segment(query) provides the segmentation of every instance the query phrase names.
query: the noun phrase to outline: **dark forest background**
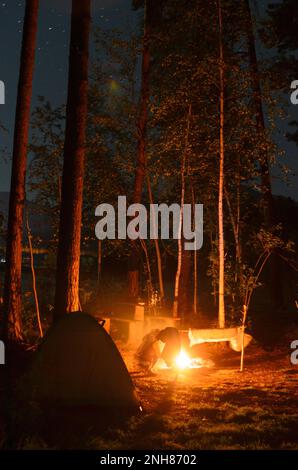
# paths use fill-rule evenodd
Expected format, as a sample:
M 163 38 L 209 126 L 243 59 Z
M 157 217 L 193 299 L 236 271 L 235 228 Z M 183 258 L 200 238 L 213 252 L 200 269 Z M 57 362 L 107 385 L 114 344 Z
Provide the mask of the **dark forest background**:
M 81 248 L 80 269 L 79 302 L 82 308 L 93 313 L 113 311 L 116 302 L 145 300 L 149 313 L 179 316 L 188 324 L 204 326 L 217 323 L 221 326 L 239 324 L 242 320 L 244 304 L 248 309 L 248 324 L 255 337 L 267 344 L 273 344 L 291 322 L 297 321 L 297 263 L 296 259 L 298 203 L 292 199 L 272 194 L 272 168 L 278 168 L 279 175 L 286 181 L 291 169 L 285 166 L 277 131 L 289 105 L 290 83 L 297 78 L 297 14 L 296 1 L 288 0 L 269 6 L 263 19 L 254 2 L 225 0 L 219 1 L 188 0 L 136 1 L 131 5 L 139 14 L 138 30 L 92 29 L 92 46 L 96 50 L 89 61 L 88 104 L 85 119 L 85 167 L 82 209 L 82 223 L 72 229 Z M 11 335 L 31 339 L 38 333 L 36 314 L 36 293 L 42 322 L 46 328 L 57 309 L 71 310 L 65 290 L 57 296 L 62 277 L 56 274 L 56 259 L 62 227 L 60 205 L 72 205 L 71 194 L 63 186 L 71 186 L 76 179 L 63 180 L 63 164 L 82 146 L 74 127 L 66 134 L 66 121 L 71 119 L 69 103 L 55 107 L 47 96 L 41 96 L 30 117 L 31 137 L 27 147 L 29 158 L 25 189 L 30 198 L 18 222 L 23 232 L 23 294 L 17 307 L 11 308 L 20 325 Z M 197 253 L 185 251 L 176 240 L 142 241 L 106 240 L 101 243 L 95 237 L 95 207 L 102 202 L 116 205 L 118 195 L 126 195 L 129 203 L 204 203 L 204 245 Z M 5 256 L 6 224 L 8 213 L 8 196 L 2 193 L 1 242 L 3 271 L 9 260 Z M 287 139 L 298 143 L 297 122 L 292 122 Z M 34 262 L 36 282 L 35 296 L 31 286 L 32 258 Z M 72 74 L 70 65 L 69 89 L 81 79 Z M 11 287 L 6 279 L 4 299 Z M 69 304 L 58 305 L 65 294 Z M 258 54 L 260 48 L 267 53 Z

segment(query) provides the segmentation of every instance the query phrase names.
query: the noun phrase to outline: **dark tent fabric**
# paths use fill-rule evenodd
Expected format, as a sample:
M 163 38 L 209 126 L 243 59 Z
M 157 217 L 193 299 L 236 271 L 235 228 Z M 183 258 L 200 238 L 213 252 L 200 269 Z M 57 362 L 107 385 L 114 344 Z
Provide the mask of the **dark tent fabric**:
M 92 406 L 120 408 L 138 412 L 140 407 L 131 378 L 124 362 L 113 340 L 96 319 L 85 313 L 76 312 L 65 315 L 49 330 L 37 351 L 25 379 L 25 388 L 33 400 L 42 403 L 47 403 L 64 406 Z

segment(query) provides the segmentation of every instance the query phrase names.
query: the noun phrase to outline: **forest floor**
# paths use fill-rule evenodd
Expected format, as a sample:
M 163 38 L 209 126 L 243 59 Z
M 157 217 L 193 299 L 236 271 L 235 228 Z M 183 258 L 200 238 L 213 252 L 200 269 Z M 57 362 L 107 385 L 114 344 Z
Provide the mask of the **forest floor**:
M 106 443 L 102 440 L 101 445 L 110 448 L 122 447 L 154 449 L 298 449 L 298 366 L 290 365 L 290 352 L 282 351 L 266 352 L 255 346 L 247 347 L 245 362 L 245 371 L 239 373 L 239 355 L 224 348 L 219 348 L 215 366 L 211 368 L 189 369 L 177 374 L 167 370 L 160 370 L 155 376 L 149 377 L 132 373 L 145 413 L 143 417 L 131 422 L 128 433 L 111 436 Z
M 234 353 L 226 347 L 217 347 L 214 367 L 185 370 L 178 373 L 168 370 L 160 370 L 154 375 L 145 375 L 136 369 L 133 358 L 133 352 L 125 347 L 118 345 L 131 374 L 144 410 L 141 416 L 131 418 L 123 428 L 106 427 L 100 435 L 89 435 L 86 439 L 68 444 L 70 448 L 101 449 L 169 449 L 173 450 L 194 449 L 298 449 L 298 367 L 290 363 L 290 349 L 269 351 L 265 351 L 255 345 L 251 345 L 247 348 L 245 356 L 245 371 L 239 373 L 239 354 Z M 21 449 L 48 448 L 47 444 L 33 436 L 23 439 Z

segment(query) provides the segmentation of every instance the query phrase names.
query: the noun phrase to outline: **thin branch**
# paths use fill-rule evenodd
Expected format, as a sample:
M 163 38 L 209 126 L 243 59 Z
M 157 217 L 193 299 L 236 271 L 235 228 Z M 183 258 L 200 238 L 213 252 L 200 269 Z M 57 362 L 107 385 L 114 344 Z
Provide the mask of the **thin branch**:
M 42 338 L 43 337 L 43 333 L 40 315 L 38 298 L 36 286 L 36 278 L 35 274 L 34 261 L 32 245 L 32 237 L 30 227 L 29 228 L 28 211 L 26 214 L 26 223 L 28 240 L 30 255 L 30 259 L 32 278 L 32 284 L 35 302 L 37 318 L 38 325 L 40 337 Z

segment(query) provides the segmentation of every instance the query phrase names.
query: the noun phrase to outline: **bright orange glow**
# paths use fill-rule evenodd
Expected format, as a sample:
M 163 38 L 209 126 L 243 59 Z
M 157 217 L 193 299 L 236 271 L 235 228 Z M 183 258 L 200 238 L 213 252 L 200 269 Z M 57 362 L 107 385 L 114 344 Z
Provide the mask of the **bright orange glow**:
M 175 361 L 176 367 L 180 368 L 178 369 L 183 369 L 190 368 L 191 366 L 192 361 L 191 360 L 184 350 L 181 350 Z
M 168 370 L 173 369 L 177 371 L 177 369 L 181 370 L 192 369 L 196 369 L 204 367 L 212 367 L 214 364 L 210 361 L 205 361 L 200 358 L 191 358 L 185 350 L 181 349 L 180 353 L 176 357 L 174 361 L 173 367 L 167 365 L 163 359 L 159 358 L 154 366 L 153 370 L 157 371 L 158 370 Z

